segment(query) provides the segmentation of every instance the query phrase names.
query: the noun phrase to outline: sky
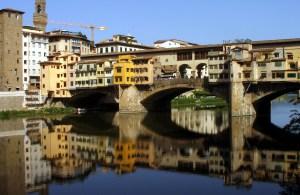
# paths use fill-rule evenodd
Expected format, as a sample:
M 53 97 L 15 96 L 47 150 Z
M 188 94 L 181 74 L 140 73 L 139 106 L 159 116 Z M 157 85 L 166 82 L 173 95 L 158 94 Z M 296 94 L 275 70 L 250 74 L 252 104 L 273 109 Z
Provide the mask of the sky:
M 300 38 L 300 13 L 299 9 L 300 5 L 300 0 L 47 0 L 47 5 L 48 19 L 54 21 L 72 23 L 92 24 L 98 26 L 107 26 L 107 31 L 97 31 L 95 37 L 96 42 L 110 38 L 115 34 L 128 34 L 134 36 L 142 43 L 147 45 L 151 45 L 157 40 L 174 38 L 188 41 L 200 44 L 208 44 L 221 43 L 225 40 L 244 39 L 259 40 L 289 38 Z M 32 25 L 32 17 L 34 10 L 34 0 L 0 0 L 0 8 L 11 8 L 25 11 L 23 25 Z M 49 24 L 47 30 L 61 29 L 75 31 L 81 31 L 90 37 L 90 31 L 82 28 Z

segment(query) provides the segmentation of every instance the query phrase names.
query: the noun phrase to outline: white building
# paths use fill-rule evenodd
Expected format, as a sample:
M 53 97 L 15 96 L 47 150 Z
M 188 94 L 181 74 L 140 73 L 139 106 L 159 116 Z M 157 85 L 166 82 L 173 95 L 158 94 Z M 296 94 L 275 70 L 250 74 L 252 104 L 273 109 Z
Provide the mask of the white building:
M 48 37 L 44 32 L 33 27 L 28 26 L 24 26 L 23 29 L 23 80 L 24 90 L 30 90 L 39 89 L 40 87 L 40 62 L 47 61 L 47 56 L 49 55 L 48 48 L 49 41 Z
M 44 183 L 51 180 L 52 175 L 51 172 L 51 165 L 50 161 L 43 159 L 43 156 L 41 142 L 41 131 L 46 125 L 44 121 L 39 119 L 24 119 L 25 130 L 26 134 L 24 138 L 24 144 L 25 172 L 25 182 L 26 186 L 34 186 L 38 184 Z
M 121 35 L 114 35 L 112 39 L 108 39 L 98 43 L 95 45 L 96 49 L 96 53 L 102 54 L 111 53 L 116 53 L 129 52 L 148 49 L 153 49 L 153 47 L 143 45 L 139 43 L 138 42 L 133 36 Z
M 155 42 L 154 43 L 154 47 L 157 48 L 175 48 L 184 47 L 197 46 L 198 44 L 193 43 L 180 40 L 176 39 L 169 39 L 167 40 L 159 40 Z

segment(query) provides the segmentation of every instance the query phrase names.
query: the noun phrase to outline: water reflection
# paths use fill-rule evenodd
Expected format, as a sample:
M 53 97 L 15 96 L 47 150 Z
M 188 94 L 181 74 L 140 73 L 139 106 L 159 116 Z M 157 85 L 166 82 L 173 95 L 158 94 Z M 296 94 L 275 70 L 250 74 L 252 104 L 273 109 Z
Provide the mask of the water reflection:
M 292 143 L 288 137 L 286 143 L 280 136 L 267 134 L 256 127 L 253 117 L 234 118 L 229 121 L 224 111 L 173 110 L 172 114 L 133 114 L 103 113 L 81 116 L 69 116 L 58 119 L 32 119 L 1 121 L 0 142 L 0 194 L 23 194 L 30 192 L 39 192 L 43 194 L 49 193 L 48 186 L 53 181 L 60 183 L 79 181 L 83 181 L 93 173 L 97 174 L 97 167 L 101 167 L 107 171 L 113 171 L 116 175 L 134 173 L 138 167 L 144 167 L 156 170 L 163 170 L 185 172 L 211 176 L 223 180 L 225 185 L 251 187 L 254 181 L 265 181 L 287 183 L 299 183 L 300 171 L 300 151 L 297 143 Z M 25 127 L 25 132 L 20 130 Z

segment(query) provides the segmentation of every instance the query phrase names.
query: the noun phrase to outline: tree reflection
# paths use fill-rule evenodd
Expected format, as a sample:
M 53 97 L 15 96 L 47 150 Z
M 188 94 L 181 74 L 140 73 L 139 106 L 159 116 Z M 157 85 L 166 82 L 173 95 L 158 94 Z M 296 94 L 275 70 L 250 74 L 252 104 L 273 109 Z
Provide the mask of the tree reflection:
M 293 110 L 291 115 L 290 116 L 291 120 L 289 124 L 287 124 L 284 128 L 285 130 L 295 134 L 300 134 L 300 114 L 298 110 Z

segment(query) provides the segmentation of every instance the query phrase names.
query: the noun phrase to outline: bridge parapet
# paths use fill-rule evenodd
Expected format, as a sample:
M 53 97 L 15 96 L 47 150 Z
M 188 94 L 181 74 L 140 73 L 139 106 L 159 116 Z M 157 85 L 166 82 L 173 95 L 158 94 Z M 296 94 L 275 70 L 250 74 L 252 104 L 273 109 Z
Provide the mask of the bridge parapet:
M 153 89 L 163 88 L 171 86 L 183 85 L 187 85 L 188 87 L 197 88 L 201 88 L 203 84 L 203 81 L 200 79 L 189 79 L 175 78 L 177 79 L 161 80 L 154 80 L 153 86 Z

